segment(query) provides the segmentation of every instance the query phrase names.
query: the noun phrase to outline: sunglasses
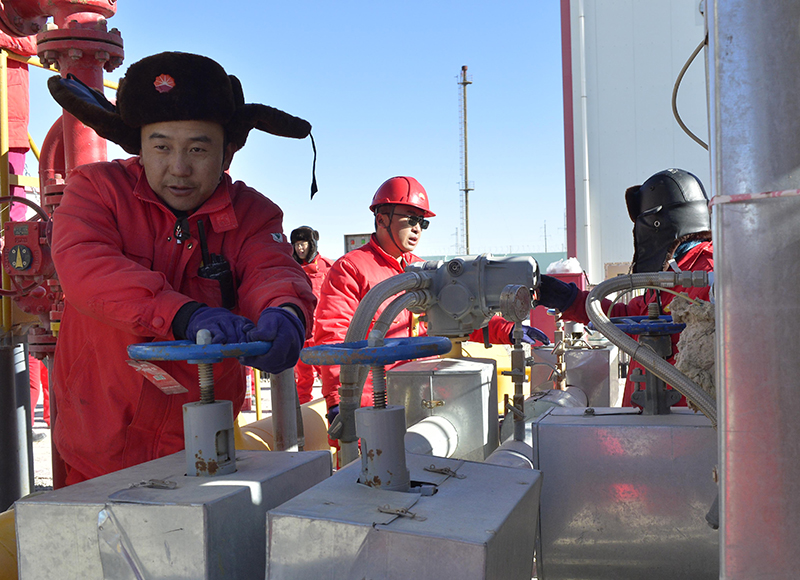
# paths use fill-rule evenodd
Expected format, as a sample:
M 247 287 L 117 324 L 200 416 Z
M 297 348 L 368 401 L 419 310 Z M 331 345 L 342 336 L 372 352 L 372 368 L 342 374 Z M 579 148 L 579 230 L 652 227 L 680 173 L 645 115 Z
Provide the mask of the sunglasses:
M 425 219 L 421 216 L 414 215 L 400 214 L 395 213 L 394 215 L 400 217 L 406 217 L 408 221 L 409 227 L 414 227 L 419 224 L 422 230 L 426 230 L 430 224 L 429 220 Z

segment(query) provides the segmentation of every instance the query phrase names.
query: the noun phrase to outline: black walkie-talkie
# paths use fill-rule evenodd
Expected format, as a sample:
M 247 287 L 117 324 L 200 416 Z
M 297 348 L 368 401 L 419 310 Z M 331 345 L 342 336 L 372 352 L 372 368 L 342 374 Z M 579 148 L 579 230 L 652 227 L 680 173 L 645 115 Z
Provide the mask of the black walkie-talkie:
M 198 221 L 198 232 L 200 241 L 203 264 L 198 270 L 198 275 L 203 278 L 215 280 L 219 282 L 221 294 L 221 301 L 224 308 L 231 309 L 236 306 L 236 293 L 234 287 L 232 271 L 228 262 L 223 256 L 209 253 L 205 234 L 203 220 Z

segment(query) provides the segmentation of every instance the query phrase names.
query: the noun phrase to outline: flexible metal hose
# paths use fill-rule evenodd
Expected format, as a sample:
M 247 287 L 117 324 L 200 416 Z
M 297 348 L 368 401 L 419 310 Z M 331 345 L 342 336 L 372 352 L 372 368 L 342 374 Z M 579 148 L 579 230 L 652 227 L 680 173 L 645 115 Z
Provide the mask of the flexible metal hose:
M 586 312 L 597 329 L 613 343 L 640 363 L 649 371 L 666 382 L 694 403 L 703 414 L 707 416 L 716 429 L 717 417 L 716 401 L 698 385 L 650 349 L 642 346 L 636 341 L 618 329 L 603 312 L 601 302 L 607 295 L 616 292 L 624 292 L 647 286 L 671 287 L 675 286 L 690 287 L 705 287 L 709 285 L 708 272 L 676 272 L 642 273 L 616 277 L 601 283 L 590 292 L 586 301 Z
M 366 378 L 368 367 L 356 365 L 342 365 L 340 369 L 339 405 L 340 411 L 337 421 L 331 427 L 341 429 L 340 439 L 341 457 L 341 465 L 343 466 L 358 458 L 358 449 L 355 428 L 355 410 L 360 407 L 362 386 Z M 374 315 L 382 304 L 390 297 L 401 292 L 429 287 L 431 279 L 416 272 L 407 272 L 387 279 L 374 286 L 361 301 L 354 315 L 345 337 L 345 342 L 353 342 L 365 339 Z M 394 308 L 394 301 L 389 308 Z M 395 318 L 396 313 L 389 322 Z

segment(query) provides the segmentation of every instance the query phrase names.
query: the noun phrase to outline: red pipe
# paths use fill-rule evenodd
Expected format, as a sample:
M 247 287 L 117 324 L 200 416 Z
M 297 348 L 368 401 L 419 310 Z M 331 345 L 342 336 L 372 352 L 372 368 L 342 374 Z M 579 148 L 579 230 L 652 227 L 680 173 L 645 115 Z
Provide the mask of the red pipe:
M 103 70 L 110 72 L 122 64 L 124 54 L 121 35 L 115 28 L 108 32 L 106 19 L 116 14 L 116 0 L 4 0 L 0 14 L 0 29 L 7 29 L 21 36 L 37 33 L 38 54 L 43 64 L 56 66 L 63 78 L 70 73 L 89 86 L 103 92 Z M 107 159 L 106 142 L 93 131 L 65 112 L 52 127 L 43 144 L 40 162 L 40 180 L 43 196 L 43 203 L 51 213 L 60 200 L 65 180 L 70 170 L 80 165 Z M 66 476 L 63 461 L 54 446 L 52 454 L 54 488 L 64 487 Z M 47 286 L 57 297 L 49 315 L 52 321 L 59 321 L 63 303 L 63 296 L 57 280 L 47 280 Z M 51 398 L 51 425 L 55 430 L 57 418 L 57 400 Z M 55 28 L 51 30 L 42 30 L 48 16 L 52 16 Z

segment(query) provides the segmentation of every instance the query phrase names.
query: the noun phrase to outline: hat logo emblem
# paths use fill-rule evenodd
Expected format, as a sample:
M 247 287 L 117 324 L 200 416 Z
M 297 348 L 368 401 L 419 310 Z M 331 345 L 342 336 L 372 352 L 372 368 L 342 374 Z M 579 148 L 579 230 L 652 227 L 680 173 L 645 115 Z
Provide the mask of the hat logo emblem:
M 175 82 L 173 78 L 169 75 L 165 74 L 161 74 L 155 79 L 154 84 L 155 87 L 158 92 L 163 93 L 169 92 L 171 90 L 175 87 Z

